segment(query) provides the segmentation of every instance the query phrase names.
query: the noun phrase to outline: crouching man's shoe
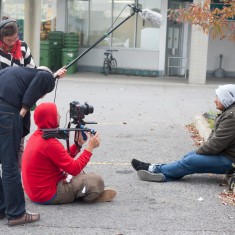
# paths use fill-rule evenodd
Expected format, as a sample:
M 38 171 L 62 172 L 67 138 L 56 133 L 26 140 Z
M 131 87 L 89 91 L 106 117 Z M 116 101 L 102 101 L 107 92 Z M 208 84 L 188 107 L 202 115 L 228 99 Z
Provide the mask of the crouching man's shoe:
M 137 175 L 139 178 L 140 179 L 144 181 L 160 182 L 165 182 L 166 180 L 165 181 L 165 176 L 161 173 L 152 173 L 148 171 L 144 170 L 139 170 L 138 172 L 137 170 Z
M 94 202 L 109 202 L 113 200 L 116 195 L 116 191 L 113 189 L 109 188 L 105 188 L 104 190 L 98 198 L 93 201 Z
M 148 171 L 148 169 L 151 164 L 149 163 L 142 162 L 136 159 L 132 159 L 131 164 L 133 168 L 137 171 L 141 170 L 145 170 Z

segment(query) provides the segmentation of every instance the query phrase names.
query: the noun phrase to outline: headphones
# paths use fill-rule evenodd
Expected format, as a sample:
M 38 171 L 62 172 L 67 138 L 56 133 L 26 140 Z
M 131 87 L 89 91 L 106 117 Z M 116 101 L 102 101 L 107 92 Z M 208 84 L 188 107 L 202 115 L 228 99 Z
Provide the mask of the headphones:
M 18 28 L 19 26 L 18 22 L 14 19 L 5 19 L 7 20 L 3 20 L 0 24 L 0 31 L 3 27 L 4 28 L 5 25 L 12 22 L 15 22 L 17 24 Z

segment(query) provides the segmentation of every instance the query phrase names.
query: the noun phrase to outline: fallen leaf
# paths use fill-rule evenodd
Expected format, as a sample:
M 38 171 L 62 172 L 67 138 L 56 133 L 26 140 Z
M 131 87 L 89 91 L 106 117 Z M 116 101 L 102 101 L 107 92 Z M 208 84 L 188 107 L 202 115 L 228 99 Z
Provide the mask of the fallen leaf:
M 191 137 L 194 141 L 194 144 L 198 147 L 202 145 L 205 141 L 204 142 L 204 138 L 201 137 L 198 130 L 196 128 L 194 124 L 189 124 L 187 125 L 186 126 L 187 130 L 191 133 L 192 133 Z
M 223 204 L 225 205 L 230 204 L 235 206 L 235 194 L 231 191 L 225 191 L 227 190 L 224 191 L 218 195 L 218 198 L 221 199 Z

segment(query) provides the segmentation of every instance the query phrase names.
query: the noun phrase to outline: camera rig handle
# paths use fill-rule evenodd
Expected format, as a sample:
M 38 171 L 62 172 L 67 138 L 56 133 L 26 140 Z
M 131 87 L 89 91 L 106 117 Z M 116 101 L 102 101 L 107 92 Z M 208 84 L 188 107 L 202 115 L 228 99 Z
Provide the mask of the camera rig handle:
M 63 130 L 57 129 L 58 130 L 54 129 L 56 130 L 52 129 L 43 129 L 41 130 L 45 133 L 41 136 L 45 139 L 53 138 L 64 139 L 66 140 L 69 139 L 69 134 L 67 130 Z
M 71 131 L 75 131 L 74 137 L 74 142 L 79 149 L 81 147 L 79 146 L 78 146 L 77 142 L 75 139 L 78 138 L 79 131 L 81 131 L 82 135 L 84 140 L 87 140 L 87 136 L 86 136 L 85 132 L 89 132 L 93 134 L 94 136 L 96 133 L 97 132 L 93 129 L 87 128 L 83 125 L 82 124 L 78 124 L 75 128 L 70 128 L 70 124 L 72 123 L 68 123 L 68 128 L 61 128 L 63 129 L 58 128 L 46 129 L 40 129 L 45 133 L 41 136 L 45 139 L 53 138 L 62 139 L 66 140 L 67 150 L 70 155 L 69 133 Z M 90 122 L 90 124 L 97 124 L 94 122 Z M 85 124 L 85 122 L 81 122 L 84 124 Z
M 85 128 L 62 128 L 64 129 L 57 128 L 53 128 L 51 129 L 40 129 L 45 133 L 41 136 L 45 139 L 54 138 L 63 139 L 67 140 L 69 137 L 69 133 L 67 132 L 74 131 L 80 131 L 89 132 L 93 134 L 97 133 L 93 130 L 95 129 Z

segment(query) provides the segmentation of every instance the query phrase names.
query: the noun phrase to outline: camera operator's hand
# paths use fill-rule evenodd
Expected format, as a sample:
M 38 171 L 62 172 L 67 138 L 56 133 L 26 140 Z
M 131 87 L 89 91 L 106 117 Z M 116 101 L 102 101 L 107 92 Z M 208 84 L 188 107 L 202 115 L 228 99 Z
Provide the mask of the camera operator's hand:
M 58 78 L 62 78 L 66 75 L 67 71 L 65 66 L 61 68 L 54 73 L 54 77 L 60 79 Z
M 97 133 L 94 135 L 93 135 L 90 133 L 88 133 L 89 139 L 88 146 L 86 148 L 87 151 L 92 152 L 93 150 L 94 149 L 98 147 L 99 147 L 100 143 L 100 137 L 99 133 Z
M 78 136 L 75 140 L 79 146 L 81 146 L 85 143 L 87 139 L 85 141 L 82 134 L 80 130 L 78 133 Z M 84 133 L 87 137 L 88 139 L 87 133 L 84 132 Z

